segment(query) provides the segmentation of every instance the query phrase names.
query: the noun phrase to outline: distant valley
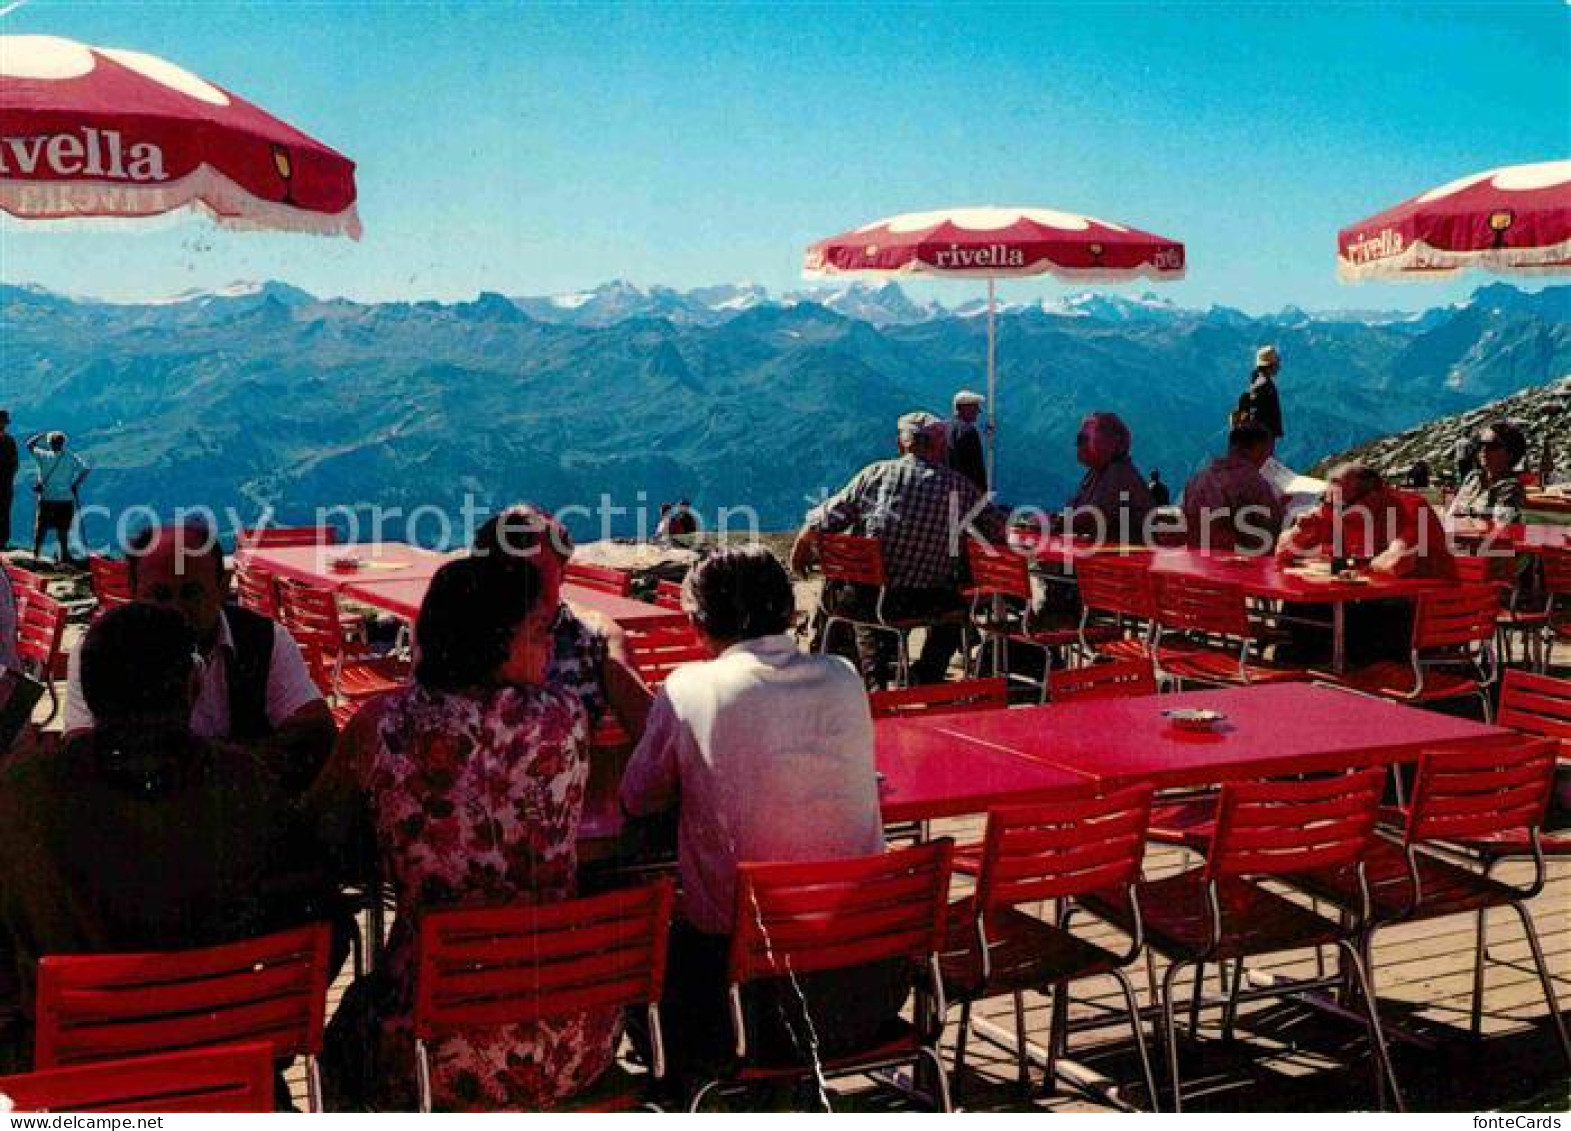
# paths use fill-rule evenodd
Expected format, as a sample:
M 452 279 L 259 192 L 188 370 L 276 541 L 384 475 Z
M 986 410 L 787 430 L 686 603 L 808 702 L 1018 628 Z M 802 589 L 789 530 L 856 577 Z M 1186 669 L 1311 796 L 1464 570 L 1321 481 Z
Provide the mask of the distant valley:
M 281 521 L 308 520 L 318 507 L 347 503 L 458 508 L 467 493 L 482 507 L 520 498 L 593 507 L 605 493 L 627 508 L 686 496 L 707 517 L 722 507 L 753 506 L 766 530 L 794 525 L 809 502 L 892 449 L 894 418 L 915 407 L 945 414 L 954 389 L 982 386 L 986 328 L 975 307 L 954 310 L 916 301 L 896 285 L 772 297 L 754 286 L 720 286 L 685 292 L 615 283 L 580 294 L 537 298 L 483 294 L 471 302 L 361 304 L 266 282 L 143 305 L 114 305 L 0 285 L 0 404 L 12 410 L 15 433 L 63 427 L 97 467 L 88 496 L 107 506 L 276 508 Z M 1060 505 L 1078 477 L 1071 442 L 1080 416 L 1097 408 L 1119 411 L 1135 430 L 1137 462 L 1176 485 L 1222 441 L 1227 413 L 1246 379 L 1255 347 L 1270 341 L 1282 352 L 1287 462 L 1305 468 L 1330 453 L 1571 375 L 1571 288 L 1530 293 L 1493 283 L 1464 303 L 1416 314 L 1283 312 L 1259 318 L 1225 308 L 1189 311 L 1152 297 L 1094 294 L 1005 309 L 999 320 L 1001 491 L 1007 502 Z M 30 527 L 32 494 L 19 486 L 16 522 Z M 612 533 L 633 534 L 631 517 Z

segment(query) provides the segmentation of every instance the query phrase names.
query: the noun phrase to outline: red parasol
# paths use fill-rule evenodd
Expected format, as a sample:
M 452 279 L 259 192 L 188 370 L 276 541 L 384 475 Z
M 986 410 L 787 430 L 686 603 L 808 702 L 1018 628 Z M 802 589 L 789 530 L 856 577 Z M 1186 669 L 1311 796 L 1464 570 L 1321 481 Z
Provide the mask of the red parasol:
M 1342 230 L 1338 236 L 1338 275 L 1344 282 L 1440 278 L 1477 266 L 1501 274 L 1551 275 L 1571 273 L 1571 160 L 1504 167 L 1453 181 Z
M 359 238 L 353 161 L 248 102 L 163 59 L 139 52 L 87 46 L 61 37 L 0 35 L 0 210 L 25 221 L 139 219 L 190 209 L 207 213 L 221 226 L 240 229 L 294 231 Z
M 907 214 L 888 218 L 814 244 L 806 253 L 804 272 L 809 277 L 843 274 L 867 274 L 988 279 L 988 390 L 990 419 L 996 423 L 996 279 L 1047 274 L 1068 282 L 1123 282 L 1137 279 L 1176 280 L 1185 276 L 1184 244 L 1119 224 L 1072 213 L 1036 208 L 975 207 Z M 994 432 L 989 428 L 989 482 L 993 482 Z

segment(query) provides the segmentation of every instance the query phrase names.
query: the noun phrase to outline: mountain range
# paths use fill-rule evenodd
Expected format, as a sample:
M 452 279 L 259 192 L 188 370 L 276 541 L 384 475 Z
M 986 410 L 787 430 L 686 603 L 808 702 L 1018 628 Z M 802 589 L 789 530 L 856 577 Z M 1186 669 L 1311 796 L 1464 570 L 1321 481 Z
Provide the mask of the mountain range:
M 986 327 L 975 302 L 953 309 L 914 300 L 897 284 L 773 296 L 750 284 L 682 291 L 617 282 L 576 294 L 524 298 L 484 292 L 469 302 L 366 302 L 318 298 L 281 282 L 194 293 L 155 303 L 114 304 L 17 286 L 0 286 L 0 403 L 11 409 L 16 433 L 62 427 L 96 466 L 88 500 L 111 506 L 275 508 L 281 521 L 310 520 L 316 508 L 344 504 L 457 508 L 468 494 L 477 508 L 528 497 L 549 505 L 647 507 L 686 496 L 708 522 L 721 507 L 751 506 L 765 529 L 792 526 L 808 505 L 893 448 L 893 420 L 914 407 L 945 414 L 955 389 L 982 386 Z M 1136 462 L 1160 467 L 1174 486 L 1222 444 L 1227 414 L 1246 382 L 1256 346 L 1277 344 L 1288 434 L 1278 453 L 1292 465 L 1571 374 L 1571 289 L 1528 292 L 1493 283 L 1463 302 L 1419 313 L 1286 311 L 1255 317 L 1223 306 L 1191 311 L 1152 295 L 1086 294 L 1003 307 L 998 322 L 1000 492 L 1008 502 L 1060 506 L 1078 478 L 1071 442 L 1081 416 L 1097 408 L 1119 411 L 1134 430 Z M 636 518 L 622 515 L 605 530 L 580 518 L 580 535 L 635 534 Z M 20 491 L 16 519 L 30 521 L 30 493 Z

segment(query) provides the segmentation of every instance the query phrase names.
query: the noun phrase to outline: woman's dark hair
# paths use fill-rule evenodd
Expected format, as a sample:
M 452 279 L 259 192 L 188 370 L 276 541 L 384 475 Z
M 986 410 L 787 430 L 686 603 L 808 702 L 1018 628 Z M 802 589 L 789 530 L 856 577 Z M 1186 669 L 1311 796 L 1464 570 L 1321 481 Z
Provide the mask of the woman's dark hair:
M 507 661 L 517 629 L 541 599 L 542 588 L 538 571 L 529 561 L 468 557 L 448 563 L 435 574 L 420 609 L 415 630 L 419 656 L 415 672 L 416 681 L 427 690 L 450 692 L 495 684 L 497 669 Z
M 177 713 L 189 709 L 188 692 L 190 678 L 196 664 L 197 640 L 186 619 L 177 611 L 149 604 L 132 603 L 111 609 L 90 627 L 82 646 L 80 666 L 81 687 L 88 707 L 98 723 Z
M 566 528 L 548 509 L 529 503 L 520 503 L 508 507 L 486 521 L 476 532 L 471 553 L 477 557 L 492 557 L 506 560 L 531 559 L 542 549 L 549 549 L 565 562 L 573 555 L 574 542 Z
M 1480 440 L 1484 434 L 1492 433 L 1504 446 L 1509 458 L 1509 466 L 1514 467 L 1524 458 L 1527 452 L 1528 444 L 1525 434 L 1514 423 L 1504 420 L 1490 422 L 1479 434 Z
M 757 546 L 721 550 L 695 565 L 687 577 L 684 602 L 697 625 L 709 636 L 722 640 L 745 640 L 786 632 L 795 614 L 795 598 L 790 578 L 783 566 L 765 547 Z

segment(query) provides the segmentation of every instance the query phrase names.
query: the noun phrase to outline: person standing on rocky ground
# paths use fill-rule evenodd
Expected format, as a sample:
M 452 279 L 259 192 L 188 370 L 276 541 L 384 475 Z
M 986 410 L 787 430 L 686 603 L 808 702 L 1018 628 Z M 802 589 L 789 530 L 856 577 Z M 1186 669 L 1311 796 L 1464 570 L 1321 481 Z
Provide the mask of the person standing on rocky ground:
M 9 547 L 11 536 L 11 515 L 14 498 L 14 484 L 19 468 L 19 450 L 15 438 L 9 434 L 10 414 L 5 410 L 0 410 L 0 552 Z
M 91 470 L 76 453 L 67 451 L 68 438 L 63 432 L 35 433 L 25 443 L 37 466 L 34 490 L 38 497 L 33 550 L 34 559 L 40 558 L 46 534 L 53 531 L 58 543 L 59 563 L 64 566 L 79 566 L 70 551 L 70 536 L 79 505 L 79 489 Z
M 1171 501 L 1170 491 L 1166 484 L 1162 481 L 1159 469 L 1153 468 L 1150 473 L 1147 488 L 1151 496 L 1153 507 L 1164 507 L 1169 505 Z
M 1281 408 L 1275 378 L 1280 368 L 1279 354 L 1274 346 L 1266 345 L 1257 350 L 1249 386 L 1239 399 L 1232 417 L 1232 427 L 1251 421 L 1264 425 L 1272 437 L 1272 453 L 1284 434 Z
M 968 479 L 985 495 L 988 490 L 988 474 L 981 432 L 977 424 L 985 398 L 968 390 L 962 390 L 953 397 L 953 416 L 946 424 L 946 460 L 949 467 Z

